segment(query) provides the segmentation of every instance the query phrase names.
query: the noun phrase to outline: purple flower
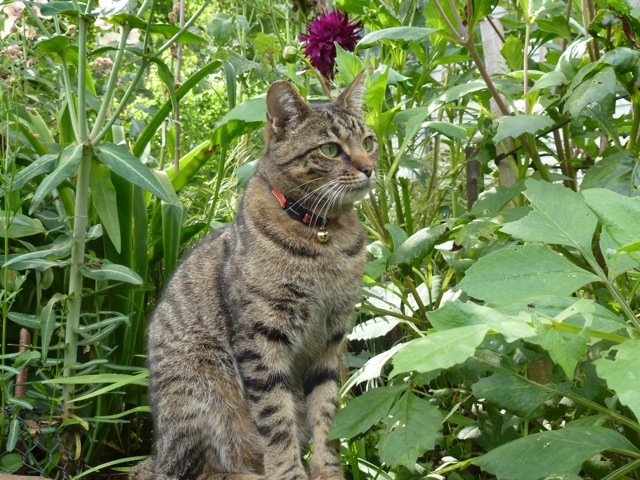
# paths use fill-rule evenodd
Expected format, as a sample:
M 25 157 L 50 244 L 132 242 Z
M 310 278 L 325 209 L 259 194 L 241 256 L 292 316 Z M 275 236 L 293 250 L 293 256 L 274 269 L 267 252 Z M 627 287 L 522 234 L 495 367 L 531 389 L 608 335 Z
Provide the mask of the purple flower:
M 353 51 L 359 38 L 358 34 L 362 29 L 360 22 L 349 23 L 347 15 L 335 9 L 329 12 L 327 11 L 307 24 L 309 34 L 300 34 L 299 39 L 306 42 L 304 53 L 310 60 L 311 65 L 318 69 L 325 78 L 332 79 L 334 74 L 335 65 L 336 49 L 334 42 L 338 43 L 342 48 L 348 51 Z

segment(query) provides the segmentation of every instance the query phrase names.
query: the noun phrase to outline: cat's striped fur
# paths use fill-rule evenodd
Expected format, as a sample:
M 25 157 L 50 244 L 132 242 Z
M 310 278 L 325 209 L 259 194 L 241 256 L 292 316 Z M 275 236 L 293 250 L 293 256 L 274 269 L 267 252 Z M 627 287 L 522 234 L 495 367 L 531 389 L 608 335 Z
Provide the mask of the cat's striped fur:
M 365 195 L 375 181 L 378 147 L 372 132 L 363 121 L 360 106 L 364 74 L 359 76 L 333 103 L 309 106 L 288 81 L 275 82 L 267 94 L 266 146 L 254 177 L 250 180 L 235 220 L 221 231 L 204 239 L 180 264 L 154 311 L 148 330 L 148 364 L 150 371 L 150 392 L 156 433 L 156 457 L 138 465 L 129 478 L 137 480 L 305 480 L 338 480 L 343 478 L 337 446 L 326 439 L 338 402 L 338 380 L 342 344 L 360 288 L 365 262 L 365 235 L 352 203 Z M 331 240 L 321 244 L 316 237 L 320 227 L 307 225 L 290 217 L 272 193 L 273 187 L 309 210 L 332 220 L 326 227 Z M 305 470 L 300 457 L 311 439 L 313 447 L 309 474 Z

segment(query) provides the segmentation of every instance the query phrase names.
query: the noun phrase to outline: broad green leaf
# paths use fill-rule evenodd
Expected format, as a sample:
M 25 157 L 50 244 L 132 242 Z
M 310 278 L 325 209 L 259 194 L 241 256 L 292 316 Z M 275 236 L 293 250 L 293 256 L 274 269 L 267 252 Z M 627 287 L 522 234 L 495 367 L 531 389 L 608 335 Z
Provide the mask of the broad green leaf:
M 167 277 L 171 275 L 177 266 L 181 242 L 182 227 L 185 217 L 186 209 L 180 202 L 167 175 L 163 172 L 157 172 L 158 179 L 165 190 L 168 196 L 172 198 L 171 202 L 161 201 L 162 235 L 164 260 Z
M 144 282 L 142 278 L 135 272 L 129 268 L 123 265 L 113 264 L 103 264 L 98 266 L 88 265 L 82 266 L 80 270 L 83 276 L 95 280 L 102 281 L 106 280 L 129 283 L 135 285 L 142 285 Z
M 395 404 L 384 421 L 388 427 L 377 445 L 380 459 L 388 465 L 402 465 L 413 471 L 416 467 L 416 460 L 425 452 L 434 448 L 437 442 L 442 436 L 442 423 L 444 419 L 443 412 L 435 405 L 410 393 L 406 393 Z
M 549 19 L 536 17 L 535 24 L 541 31 L 553 34 L 557 37 L 561 37 L 569 41 L 572 41 L 572 35 L 571 28 L 564 16 L 557 15 Z
M 630 339 L 622 343 L 611 348 L 606 355 L 594 362 L 596 366 L 596 370 L 599 376 L 603 378 L 611 389 L 615 391 L 622 404 L 626 405 L 634 414 L 636 418 L 640 418 L 640 340 L 636 339 Z
M 527 245 L 505 248 L 494 252 L 482 258 L 468 269 L 458 287 L 473 297 L 497 304 L 501 304 L 530 299 L 540 296 L 557 295 L 569 295 L 588 283 L 598 281 L 599 277 L 578 267 L 558 253 L 545 246 L 527 244 Z
M 621 434 L 611 429 L 600 427 L 572 427 L 570 423 L 567 428 L 530 435 L 505 444 L 474 460 L 473 463 L 489 473 L 495 475 L 501 480 L 539 480 L 553 475 L 569 473 L 576 474 L 580 471 L 582 464 L 595 455 L 606 450 L 622 451 L 635 456 L 640 452 Z
M 436 310 L 429 313 L 429 319 L 432 325 L 439 331 L 453 329 L 470 325 L 484 325 L 490 328 L 490 329 L 503 335 L 508 342 L 512 342 L 520 339 L 533 337 L 537 334 L 532 326 L 520 319 L 507 316 L 491 308 L 472 303 L 448 302 Z
M 54 53 L 60 56 L 66 55 L 67 50 L 69 46 L 70 40 L 69 36 L 61 35 L 55 35 L 50 38 L 39 41 L 36 45 L 38 49 L 44 53 Z
M 132 183 L 150 192 L 154 195 L 166 201 L 170 200 L 167 196 L 156 178 L 146 165 L 145 165 L 125 147 L 113 144 L 103 143 L 98 147 L 95 147 L 95 153 L 99 161 L 115 173 Z
M 637 162 L 634 153 L 629 150 L 625 149 L 607 156 L 601 159 L 588 169 L 582 181 L 581 186 L 582 191 L 593 188 L 604 188 L 625 196 L 632 196 L 636 185 L 640 185 L 640 170 L 637 166 Z
M 587 329 L 583 329 L 577 334 L 573 334 L 559 331 L 555 328 L 553 323 L 549 324 L 546 323 L 536 322 L 536 329 L 541 346 L 547 351 L 552 361 L 561 367 L 570 381 L 573 381 L 575 369 L 579 361 L 587 352 L 590 336 Z
M 60 155 L 57 167 L 48 175 L 44 178 L 38 187 L 31 201 L 29 213 L 32 213 L 48 195 L 64 181 L 76 173 L 80 165 L 83 154 L 83 145 L 71 144 L 64 148 Z
M 550 399 L 552 395 L 543 389 L 514 375 L 510 375 L 498 372 L 488 377 L 480 379 L 479 381 L 472 385 L 472 392 L 476 398 L 483 398 L 492 403 L 522 418 L 530 418 L 540 406 L 544 402 Z
M 520 181 L 510 187 L 506 187 L 499 185 L 481 193 L 478 199 L 474 204 L 470 212 L 473 216 L 482 216 L 491 217 L 497 215 L 514 197 L 522 192 L 524 188 L 524 181 Z
M 249 100 L 238 105 L 224 116 L 217 124 L 211 137 L 212 145 L 216 145 L 229 144 L 233 139 L 262 127 L 266 121 L 266 101 L 264 97 L 260 97 Z
M 495 144 L 506 138 L 516 138 L 526 133 L 533 134 L 546 129 L 553 127 L 554 122 L 551 118 L 539 115 L 529 115 L 522 114 L 511 116 L 504 116 L 497 118 L 498 125 L 496 133 L 493 139 Z
M 92 201 L 103 227 L 117 252 L 120 253 L 121 249 L 121 234 L 117 208 L 113 208 L 117 205 L 117 192 L 111 180 L 111 171 L 103 165 L 97 162 L 92 162 L 92 166 L 90 174 L 90 188 Z
M 436 121 L 425 122 L 424 126 L 429 129 L 437 132 L 451 139 L 458 139 L 463 140 L 468 138 L 467 129 L 459 125 L 454 124 L 446 122 Z
M 588 54 L 588 43 L 590 42 L 590 38 L 583 38 L 569 44 L 558 60 L 556 70 L 561 72 L 568 80 L 572 80 L 577 73 L 584 59 Z
M 434 226 L 425 228 L 416 232 L 399 245 L 387 259 L 387 265 L 396 265 L 405 264 L 410 265 L 417 261 L 421 260 L 432 252 L 439 238 L 446 232 L 446 225 L 436 225 Z
M 20 213 L 16 213 L 10 214 L 9 219 L 10 221 L 8 229 L 5 230 L 7 219 L 7 212 L 0 209 L 0 238 L 6 237 L 11 239 L 20 238 L 28 236 L 46 233 L 46 230 L 39 219 L 30 217 Z
M 430 28 L 402 26 L 376 30 L 364 36 L 358 43 L 356 47 L 356 51 L 366 48 L 372 47 L 382 41 L 399 42 L 412 42 L 419 43 L 428 39 L 430 35 L 438 31 L 438 29 Z
M 446 103 L 458 100 L 462 97 L 474 92 L 482 90 L 486 90 L 487 87 L 485 81 L 473 81 L 454 86 L 448 89 L 440 96 L 440 100 L 444 101 Z
M 574 117 L 580 116 L 583 112 L 588 111 L 592 104 L 596 105 L 603 102 L 606 97 L 614 96 L 618 94 L 625 94 L 624 90 L 618 82 L 614 69 L 610 66 L 605 66 L 596 73 L 590 78 L 586 79 L 571 92 L 566 100 L 564 108 L 564 112 L 569 113 Z
M 366 431 L 386 416 L 400 393 L 407 388 L 403 385 L 397 386 L 390 386 L 371 389 L 346 403 L 344 407 L 337 412 L 333 422 L 333 425 L 328 435 L 328 439 L 352 438 Z
M 529 94 L 530 93 L 547 88 L 551 87 L 555 87 L 566 84 L 567 80 L 565 76 L 562 72 L 555 70 L 544 73 L 529 90 Z
M 23 465 L 23 455 L 16 453 L 6 453 L 0 456 L 0 470 L 6 472 L 10 473 L 14 473 L 18 471 Z
M 85 11 L 86 7 L 86 3 L 80 2 L 75 3 L 70 1 L 57 1 L 55 2 L 51 2 L 38 5 L 41 15 L 46 16 L 53 16 L 62 14 L 77 17 L 80 13 Z M 75 5 L 79 6 L 80 10 L 79 12 Z
M 482 342 L 490 327 L 480 324 L 429 333 L 424 337 L 412 340 L 393 356 L 393 370 L 390 376 L 395 376 L 401 373 L 410 371 L 425 372 L 448 368 L 464 362 L 473 355 L 476 349 Z
M 215 150 L 211 145 L 211 141 L 207 140 L 199 145 L 182 157 L 179 161 L 179 170 L 176 175 L 174 167 L 172 164 L 164 170 L 170 180 L 175 192 L 179 192 L 194 176 L 212 155 Z
M 595 213 L 607 232 L 616 243 L 621 246 L 627 245 L 636 242 L 640 237 L 640 198 L 637 197 L 633 198 L 626 197 L 605 189 L 590 189 L 582 192 L 587 204 Z M 629 252 L 628 255 L 636 261 L 640 261 L 640 252 Z
M 531 202 L 533 209 L 527 216 L 517 221 L 506 224 L 502 227 L 503 231 L 528 242 L 537 242 L 578 247 L 585 253 L 591 253 L 591 244 L 597 223 L 597 218 L 585 203 L 581 195 L 561 185 L 529 179 L 525 183 L 526 189 L 524 194 Z
M 109 17 L 107 21 L 111 23 L 121 25 L 128 24 L 132 27 L 145 31 L 147 27 L 147 22 L 144 20 L 133 15 L 124 13 L 120 13 Z M 161 24 L 157 23 L 152 23 L 150 26 L 150 32 L 156 34 L 160 34 L 168 39 L 172 37 L 180 31 L 180 27 L 176 25 Z M 206 39 L 188 30 L 181 34 L 176 43 L 188 44 L 186 43 L 206 43 Z
M 640 52 L 626 47 L 617 47 L 617 48 L 607 51 L 602 58 L 603 62 L 613 66 L 616 71 L 622 74 L 625 74 L 636 70 L 640 59 Z

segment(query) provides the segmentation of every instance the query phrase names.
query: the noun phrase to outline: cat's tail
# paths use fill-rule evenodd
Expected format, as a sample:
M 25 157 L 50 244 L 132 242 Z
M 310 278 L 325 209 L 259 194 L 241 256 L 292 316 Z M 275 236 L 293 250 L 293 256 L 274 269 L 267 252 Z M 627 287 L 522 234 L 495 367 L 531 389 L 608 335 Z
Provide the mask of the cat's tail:
M 150 458 L 138 463 L 129 474 L 128 480 L 156 480 L 157 477 L 154 471 L 154 460 L 151 456 Z

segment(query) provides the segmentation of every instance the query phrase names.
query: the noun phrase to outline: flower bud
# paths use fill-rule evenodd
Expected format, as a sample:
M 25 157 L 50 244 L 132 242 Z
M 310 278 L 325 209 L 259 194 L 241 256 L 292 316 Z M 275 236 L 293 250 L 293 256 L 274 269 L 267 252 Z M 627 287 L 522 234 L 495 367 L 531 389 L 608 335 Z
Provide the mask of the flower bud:
M 283 51 L 283 56 L 284 60 L 288 63 L 293 63 L 297 60 L 298 53 L 297 49 L 293 46 L 286 46 Z

